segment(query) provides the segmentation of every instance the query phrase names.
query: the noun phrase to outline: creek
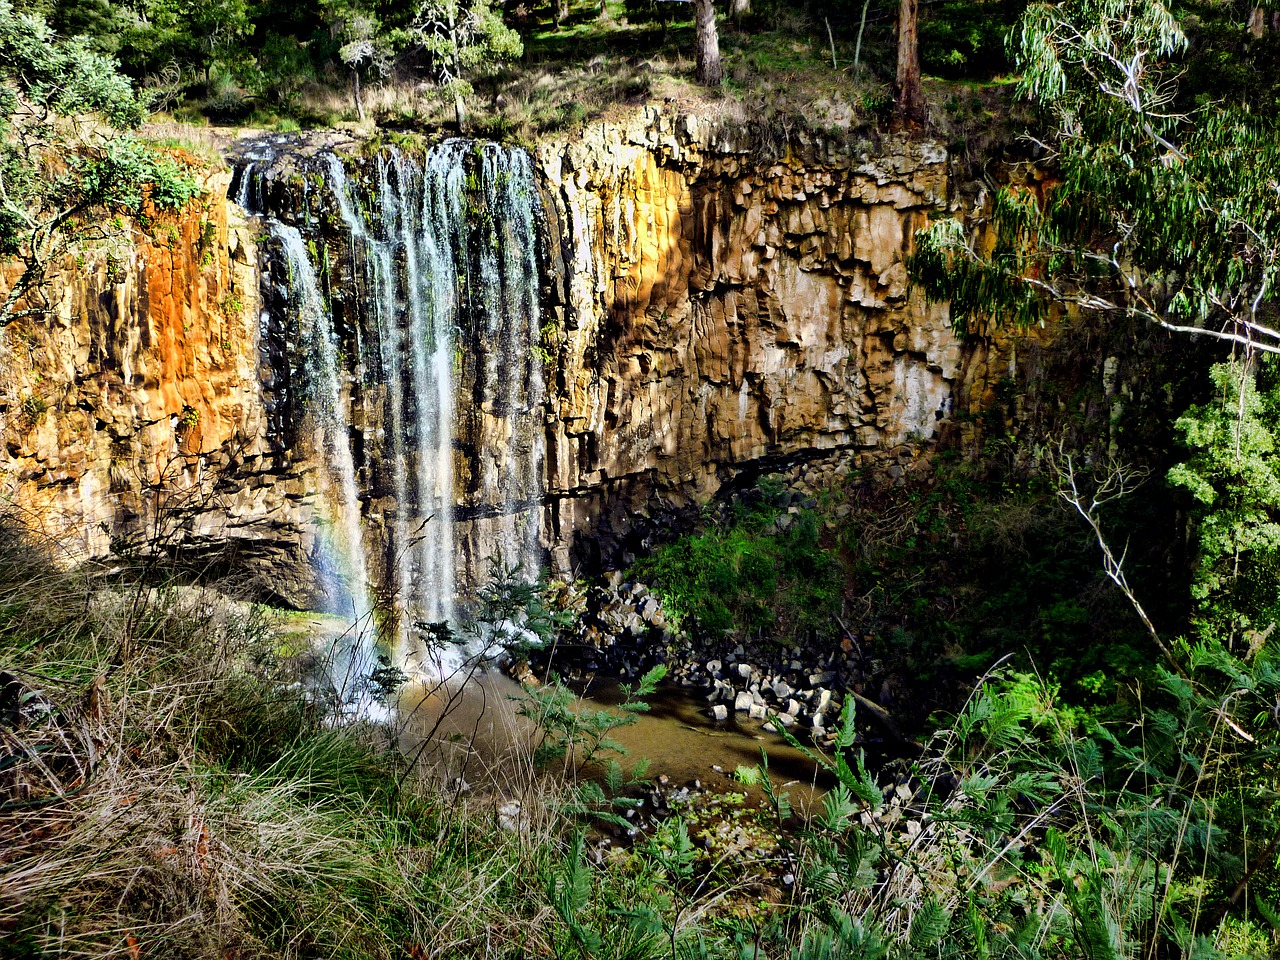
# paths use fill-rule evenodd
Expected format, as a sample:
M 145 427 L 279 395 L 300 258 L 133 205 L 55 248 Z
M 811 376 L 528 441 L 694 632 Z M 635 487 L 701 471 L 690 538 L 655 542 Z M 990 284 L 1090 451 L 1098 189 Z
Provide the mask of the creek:
M 760 764 L 762 747 L 768 754 L 768 772 L 776 788 L 788 792 L 795 807 L 805 811 L 832 784 L 810 759 L 761 724 L 750 720 L 714 722 L 688 688 L 666 683 L 645 699 L 649 709 L 635 714 L 635 722 L 610 731 L 609 736 L 624 748 L 625 754 L 608 752 L 604 759 L 615 758 L 628 770 L 640 760 L 648 760 L 647 781 L 700 791 L 747 793 L 756 804 L 763 799 L 761 788 L 745 786 L 733 776 L 737 767 Z M 518 684 L 496 671 L 483 671 L 459 686 L 409 685 L 396 702 L 402 724 L 401 747 L 447 780 L 501 788 L 518 785 L 533 771 L 532 754 L 543 733 L 518 710 L 526 695 Z M 591 711 L 606 709 L 618 713 L 624 698 L 617 682 L 599 682 L 579 691 L 572 709 Z M 584 769 L 583 774 L 600 780 L 603 768 L 599 763 Z

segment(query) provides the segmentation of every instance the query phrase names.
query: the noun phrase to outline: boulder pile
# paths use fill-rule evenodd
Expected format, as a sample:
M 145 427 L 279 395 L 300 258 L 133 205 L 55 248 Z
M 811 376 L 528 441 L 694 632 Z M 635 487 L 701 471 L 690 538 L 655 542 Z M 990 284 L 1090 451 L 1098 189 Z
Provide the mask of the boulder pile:
M 877 662 L 863 660 L 864 639 L 846 635 L 837 649 L 822 651 L 757 643 L 725 643 L 714 657 L 698 656 L 687 635 L 669 624 L 659 598 L 643 583 L 626 581 L 616 572 L 597 585 L 566 584 L 561 587 L 561 597 L 572 596 L 581 609 L 569 636 L 562 636 L 553 647 L 531 653 L 528 660 L 512 665 L 511 672 L 522 681 L 545 676 L 549 671 L 571 682 L 582 682 L 601 675 L 632 682 L 656 664 L 667 664 L 669 681 L 691 689 L 705 700 L 708 716 L 716 722 L 757 721 L 770 730 L 780 725 L 822 744 L 832 742 L 848 692 L 864 693 L 867 677 L 879 669 Z M 886 683 L 870 697 L 888 708 L 892 703 L 892 686 Z

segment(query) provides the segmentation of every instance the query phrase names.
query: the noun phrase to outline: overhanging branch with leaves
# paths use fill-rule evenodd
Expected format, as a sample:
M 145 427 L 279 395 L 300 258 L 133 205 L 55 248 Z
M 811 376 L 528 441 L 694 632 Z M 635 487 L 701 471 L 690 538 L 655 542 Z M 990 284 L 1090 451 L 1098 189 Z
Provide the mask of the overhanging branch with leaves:
M 1187 42 L 1163 4 L 1123 0 L 1077 0 L 1073 3 L 1034 5 L 1012 42 L 1023 74 L 1019 89 L 1041 107 L 1049 133 L 1035 138 L 1057 179 L 1042 193 L 1015 184 L 999 188 L 987 215 L 967 223 L 943 220 L 918 233 L 912 275 L 932 300 L 949 300 L 958 329 L 983 320 L 1026 326 L 1043 322 L 1054 306 L 1143 320 L 1171 332 L 1209 337 L 1251 350 L 1280 354 L 1280 329 L 1275 302 L 1280 246 L 1280 132 L 1275 119 L 1216 104 L 1185 115 L 1172 110 L 1179 72 L 1175 60 Z

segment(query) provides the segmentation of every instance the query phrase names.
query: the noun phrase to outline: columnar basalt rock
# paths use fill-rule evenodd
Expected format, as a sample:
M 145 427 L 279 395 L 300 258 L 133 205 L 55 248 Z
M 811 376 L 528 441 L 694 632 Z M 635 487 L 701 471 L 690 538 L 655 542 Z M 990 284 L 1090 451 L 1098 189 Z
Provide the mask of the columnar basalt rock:
M 650 110 L 630 124 L 596 127 L 576 142 L 544 144 L 537 154 L 546 179 L 557 317 L 548 467 L 551 539 L 561 567 L 637 527 L 637 516 L 707 499 L 739 471 L 763 460 L 781 460 L 836 449 L 890 447 L 910 437 L 931 438 L 950 408 L 963 352 L 943 304 L 929 304 L 909 286 L 905 264 L 915 230 L 949 209 L 946 150 L 927 140 L 892 140 L 852 147 L 803 136 L 778 145 L 717 129 L 704 122 Z
M 852 145 L 803 134 L 782 140 L 647 108 L 628 122 L 603 124 L 535 150 L 535 174 L 542 194 L 540 344 L 531 347 L 545 378 L 535 443 L 545 442 L 543 539 L 555 567 L 617 562 L 675 512 L 696 507 L 736 477 L 845 450 L 891 449 L 910 439 L 935 437 L 956 402 L 981 405 L 993 379 L 1015 369 L 1009 344 L 984 340 L 977 358 L 952 334 L 946 305 L 928 304 L 908 283 L 905 264 L 915 230 L 934 216 L 955 215 L 945 150 L 930 141 L 894 139 Z M 5 444 L 0 460 L 8 500 L 35 526 L 70 537 L 78 560 L 141 546 L 255 577 L 266 592 L 298 606 L 317 603 L 318 532 L 325 522 L 316 487 L 319 451 L 299 436 L 300 348 L 285 275 L 259 255 L 269 245 L 227 195 L 229 174 L 209 175 L 206 195 L 176 219 L 159 218 L 117 248 L 90 251 L 54 273 L 49 314 L 10 325 L 0 339 L 0 408 Z M 332 153 L 350 153 L 349 170 L 366 199 L 378 196 L 378 161 L 358 157 L 353 144 L 331 137 L 308 143 L 273 143 L 258 171 L 274 164 L 275 175 L 234 189 L 303 231 L 324 262 L 327 303 L 346 368 L 334 403 L 347 415 L 367 553 L 375 581 L 396 567 L 388 531 L 405 517 L 387 455 L 393 387 L 372 375 L 399 341 L 385 320 L 401 306 L 358 310 L 352 299 L 372 295 L 365 262 L 378 251 L 355 242 L 326 178 Z M 476 395 L 476 364 L 491 354 L 469 332 L 456 347 L 459 390 L 452 446 L 460 566 L 483 572 L 486 530 L 510 504 L 482 502 L 480 477 L 503 472 L 511 403 Z M 514 235 L 484 220 L 488 246 Z M 334 278 L 366 276 L 344 289 Z
M 120 238 L 83 250 L 49 273 L 47 312 L 10 323 L 0 338 L 0 415 L 5 447 L 0 463 L 5 499 L 18 522 L 57 541 L 69 561 L 108 557 L 118 551 L 171 555 L 190 563 L 215 562 L 219 572 L 272 578 L 278 595 L 303 603 L 311 596 L 308 548 L 289 503 L 304 496 L 305 480 L 287 467 L 266 432 L 258 369 L 258 261 L 254 237 L 236 208 L 224 201 L 230 174 L 221 171 L 204 177 L 205 194 L 177 216 L 159 216 L 144 225 L 122 222 Z

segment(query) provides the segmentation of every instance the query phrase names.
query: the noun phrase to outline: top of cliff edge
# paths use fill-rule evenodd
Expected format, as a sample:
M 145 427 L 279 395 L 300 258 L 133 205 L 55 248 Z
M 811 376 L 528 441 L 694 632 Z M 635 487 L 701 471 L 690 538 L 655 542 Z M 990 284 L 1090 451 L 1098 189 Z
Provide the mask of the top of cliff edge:
M 443 136 L 461 132 L 476 137 L 531 145 L 549 137 L 572 137 L 593 121 L 624 121 L 646 105 L 735 127 L 809 132 L 835 139 L 856 139 L 887 129 L 894 122 L 893 82 L 896 52 L 895 4 L 885 1 L 836 5 L 733 0 L 734 13 L 717 19 L 723 81 L 712 88 L 695 82 L 693 4 L 650 0 L 559 0 L 551 5 L 506 4 L 505 23 L 519 34 L 518 49 L 468 65 L 457 87 L 441 87 L 429 54 L 408 44 L 390 41 L 378 64 L 343 67 L 317 38 L 284 24 L 261 23 L 242 42 L 240 66 L 211 65 L 202 83 L 185 80 L 157 100 L 168 109 L 157 118 L 162 125 L 206 127 L 197 138 L 218 154 L 241 135 L 334 130 L 364 138 L 380 130 Z M 920 32 L 927 118 L 916 132 L 949 143 L 1009 139 L 1009 117 L 1016 112 L 1004 51 L 1009 4 L 935 4 L 925 13 Z M 460 132 L 455 92 L 461 93 L 466 120 Z M 966 38 L 957 40 L 956 17 L 962 19 Z M 389 38 L 396 32 L 389 20 L 381 26 Z

